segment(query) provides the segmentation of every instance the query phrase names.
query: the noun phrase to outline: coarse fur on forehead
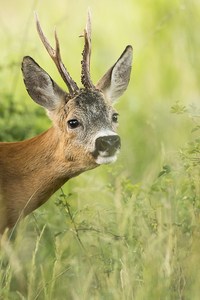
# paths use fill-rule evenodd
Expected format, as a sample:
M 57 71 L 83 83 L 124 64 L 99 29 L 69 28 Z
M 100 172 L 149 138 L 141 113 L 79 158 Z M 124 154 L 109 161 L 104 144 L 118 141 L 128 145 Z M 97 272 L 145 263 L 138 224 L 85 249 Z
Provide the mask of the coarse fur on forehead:
M 92 90 L 82 89 L 80 93 L 74 98 L 70 100 L 69 100 L 65 107 L 66 111 L 67 114 L 71 114 L 75 117 L 78 117 L 80 114 L 82 118 L 87 119 L 88 123 L 97 123 L 98 121 L 103 122 L 105 122 L 105 126 L 107 124 L 107 120 L 109 117 L 110 113 L 114 111 L 114 110 L 111 105 L 105 98 L 102 92 L 98 90 Z

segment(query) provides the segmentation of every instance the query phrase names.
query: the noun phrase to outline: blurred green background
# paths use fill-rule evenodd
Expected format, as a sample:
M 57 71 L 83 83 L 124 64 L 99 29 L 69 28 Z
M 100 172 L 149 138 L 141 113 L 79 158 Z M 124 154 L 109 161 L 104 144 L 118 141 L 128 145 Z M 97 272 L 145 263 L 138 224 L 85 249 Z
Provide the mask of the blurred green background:
M 198 254 L 199 242 L 199 198 L 200 194 L 198 165 L 200 149 L 198 137 L 200 89 L 200 38 L 199 34 L 200 22 L 200 4 L 198 0 L 154 0 L 134 1 L 78 0 L 74 1 L 64 0 L 50 1 L 0 0 L 0 38 L 1 44 L 0 67 L 0 141 L 14 141 L 29 138 L 45 130 L 51 125 L 43 110 L 30 99 L 25 89 L 20 69 L 23 56 L 30 55 L 47 71 L 60 86 L 65 87 L 57 71 L 37 35 L 34 19 L 34 11 L 37 11 L 43 29 L 49 40 L 54 43 L 53 32 L 56 27 L 60 41 L 63 60 L 74 80 L 80 85 L 80 65 L 83 42 L 79 37 L 85 25 L 88 6 L 92 14 L 92 48 L 91 69 L 92 79 L 95 83 L 116 60 L 128 44 L 132 44 L 134 51 L 134 58 L 131 79 L 128 89 L 116 106 L 119 113 L 119 133 L 122 139 L 122 148 L 117 162 L 111 166 L 104 166 L 81 175 L 66 184 L 64 189 L 65 195 L 72 194 L 68 200 L 80 226 L 87 227 L 87 234 L 83 229 L 82 241 L 94 265 L 95 271 L 88 264 L 84 254 L 76 244 L 76 238 L 69 235 L 74 229 L 65 205 L 63 216 L 55 202 L 60 195 L 60 191 L 46 204 L 35 213 L 34 218 L 29 216 L 20 230 L 15 251 L 21 275 L 16 279 L 9 257 L 7 270 L 10 280 L 5 289 L 4 300 L 11 295 L 17 299 L 52 299 L 198 299 L 200 273 L 196 270 L 200 265 Z M 60 285 L 60 292 L 52 285 L 48 290 L 46 282 L 56 282 L 56 275 L 49 279 L 48 264 L 56 269 L 55 262 L 57 260 L 60 270 L 62 265 L 69 264 L 73 271 Z M 123 245 L 104 235 L 110 231 L 125 237 Z M 97 272 L 101 286 L 94 291 L 93 278 Z M 64 281 L 73 286 L 72 291 L 65 294 Z M 36 256 L 41 238 L 43 245 L 37 262 Z M 39 266 L 45 257 L 47 261 L 42 274 Z M 18 254 L 22 240 L 24 244 L 23 258 Z M 24 278 L 29 278 L 29 287 L 24 287 Z M 37 275 L 43 288 L 37 288 Z M 47 227 L 45 234 L 41 229 L 45 223 Z M 94 233 L 90 233 L 94 228 L 99 235 L 94 237 Z M 179 224 L 178 234 L 173 224 Z M 195 166 L 193 165 L 194 157 L 188 158 L 195 153 Z M 103 278 L 109 273 L 110 279 Z M 164 275 L 160 273 L 164 265 Z M 55 238 L 60 231 L 59 240 Z M 60 196 L 66 200 L 67 196 Z

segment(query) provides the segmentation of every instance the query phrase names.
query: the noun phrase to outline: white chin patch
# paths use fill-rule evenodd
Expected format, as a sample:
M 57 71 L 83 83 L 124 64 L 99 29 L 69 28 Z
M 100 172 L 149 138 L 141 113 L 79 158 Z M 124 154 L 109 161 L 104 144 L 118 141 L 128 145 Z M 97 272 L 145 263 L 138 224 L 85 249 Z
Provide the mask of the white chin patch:
M 114 163 L 117 159 L 117 155 L 111 156 L 103 156 L 99 155 L 96 159 L 97 160 L 95 160 L 97 164 L 102 165 L 100 164 L 105 164 Z

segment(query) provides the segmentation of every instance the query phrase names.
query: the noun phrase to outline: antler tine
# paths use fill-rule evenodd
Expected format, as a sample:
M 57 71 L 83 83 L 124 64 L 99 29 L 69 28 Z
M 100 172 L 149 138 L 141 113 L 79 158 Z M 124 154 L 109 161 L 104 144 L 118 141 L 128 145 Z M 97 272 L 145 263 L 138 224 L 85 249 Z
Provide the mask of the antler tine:
M 73 80 L 65 67 L 63 63 L 61 58 L 59 42 L 58 37 L 56 32 L 55 30 L 55 35 L 56 49 L 54 50 L 49 43 L 47 39 L 42 30 L 37 14 L 35 12 L 36 25 L 39 36 L 42 42 L 50 56 L 54 62 L 62 78 L 66 84 L 68 88 L 70 94 L 73 94 L 79 90 L 78 86 L 77 85 Z
M 83 58 L 81 62 L 82 68 L 81 77 L 81 81 L 85 88 L 95 88 L 95 87 L 92 82 L 90 76 L 90 65 L 91 47 L 91 16 L 90 11 L 88 11 L 88 15 L 86 27 L 84 31 L 84 42 L 85 40 L 84 48 L 82 54 Z

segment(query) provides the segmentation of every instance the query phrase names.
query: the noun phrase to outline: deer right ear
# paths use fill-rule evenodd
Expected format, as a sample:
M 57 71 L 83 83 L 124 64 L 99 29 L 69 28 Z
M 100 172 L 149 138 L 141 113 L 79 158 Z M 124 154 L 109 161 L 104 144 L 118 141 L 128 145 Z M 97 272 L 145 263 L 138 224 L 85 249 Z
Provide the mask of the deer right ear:
M 114 102 L 124 93 L 127 88 L 130 78 L 132 62 L 132 55 L 133 51 L 132 46 L 128 45 L 120 57 L 117 61 L 107 72 L 99 81 L 96 86 L 98 90 L 99 89 L 102 90 L 105 95 L 107 99 L 113 103 Z
M 28 92 L 32 99 L 37 103 L 45 108 L 50 111 L 57 109 L 60 106 L 65 103 L 66 99 L 66 94 L 52 79 L 31 57 L 27 56 L 23 58 L 22 69 L 24 80 L 25 85 Z

